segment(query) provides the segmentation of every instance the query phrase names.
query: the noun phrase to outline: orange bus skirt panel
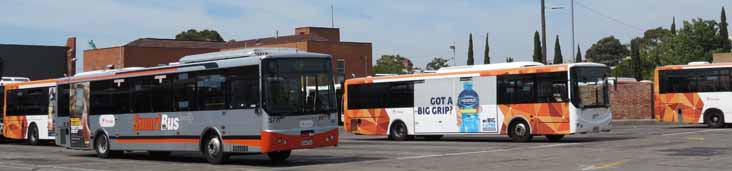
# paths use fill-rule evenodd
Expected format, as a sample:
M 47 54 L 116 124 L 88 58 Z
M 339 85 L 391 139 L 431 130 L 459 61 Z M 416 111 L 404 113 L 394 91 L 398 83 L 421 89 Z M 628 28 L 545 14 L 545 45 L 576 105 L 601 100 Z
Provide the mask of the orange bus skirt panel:
M 502 124 L 501 134 L 505 135 L 509 124 L 514 117 L 522 117 L 529 120 L 528 121 L 533 129 L 532 132 L 535 134 L 566 134 L 570 133 L 569 116 L 569 103 L 541 103 L 539 104 L 523 104 L 499 105 L 499 108 L 504 116 L 504 120 Z
M 656 116 L 657 120 L 664 122 L 671 122 L 694 123 L 698 123 L 702 115 L 702 111 L 701 111 L 704 107 L 704 103 L 697 93 L 670 93 L 668 94 L 663 94 L 657 95 L 655 107 L 656 107 Z M 680 108 L 682 113 L 682 118 L 677 117 L 679 116 L 678 111 Z
M 390 118 L 388 114 L 385 109 L 364 109 L 360 110 L 349 110 L 345 112 L 347 116 L 344 124 L 344 128 L 355 134 L 372 135 L 386 135 L 388 127 L 390 122 Z M 356 130 L 350 130 L 355 126 L 351 124 L 356 124 Z
M 301 149 L 321 147 L 334 146 L 338 145 L 338 129 L 336 128 L 322 133 L 311 135 L 287 135 L 278 133 L 268 132 L 262 132 L 261 148 L 262 152 L 269 152 L 289 150 L 296 149 Z M 310 141 L 310 144 L 305 144 L 304 141 Z
M 4 121 L 3 136 L 7 138 L 14 139 L 24 139 L 26 134 L 27 134 L 27 129 L 24 127 L 28 124 L 27 122 L 27 118 L 24 116 L 6 116 Z

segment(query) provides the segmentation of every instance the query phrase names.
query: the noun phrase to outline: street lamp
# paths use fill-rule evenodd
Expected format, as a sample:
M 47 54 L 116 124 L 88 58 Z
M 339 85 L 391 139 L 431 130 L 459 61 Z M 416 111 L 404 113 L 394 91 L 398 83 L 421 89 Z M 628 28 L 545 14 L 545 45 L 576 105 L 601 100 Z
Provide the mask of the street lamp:
M 456 66 L 455 55 L 455 43 L 453 42 L 451 46 L 448 47 L 452 50 L 453 54 L 452 60 L 453 62 L 453 66 Z

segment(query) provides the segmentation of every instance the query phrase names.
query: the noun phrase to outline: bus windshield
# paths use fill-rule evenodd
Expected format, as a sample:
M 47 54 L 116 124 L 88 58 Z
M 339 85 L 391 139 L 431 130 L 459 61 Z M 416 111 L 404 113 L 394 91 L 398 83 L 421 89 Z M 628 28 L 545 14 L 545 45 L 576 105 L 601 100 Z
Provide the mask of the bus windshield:
M 571 71 L 572 92 L 573 94 L 572 103 L 579 108 L 609 107 L 608 86 L 607 82 L 608 70 L 606 67 L 573 67 Z
M 335 92 L 332 79 L 331 64 L 329 59 L 300 59 L 289 58 L 285 59 L 273 59 L 263 61 L 263 90 L 264 94 L 263 107 L 269 114 L 278 115 L 300 115 L 330 113 L 335 111 Z

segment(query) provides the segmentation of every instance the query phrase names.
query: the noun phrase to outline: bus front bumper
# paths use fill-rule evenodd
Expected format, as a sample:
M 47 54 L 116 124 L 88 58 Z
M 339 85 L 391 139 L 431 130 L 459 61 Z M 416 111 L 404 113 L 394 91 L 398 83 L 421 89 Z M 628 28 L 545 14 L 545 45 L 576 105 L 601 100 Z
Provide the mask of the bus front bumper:
M 299 149 L 305 149 L 323 147 L 333 146 L 337 146 L 339 137 L 338 127 L 333 129 L 318 133 L 310 132 L 303 132 L 299 135 L 292 135 L 280 133 L 270 132 L 262 132 L 261 137 L 261 149 L 263 153 L 270 152 L 283 151 Z

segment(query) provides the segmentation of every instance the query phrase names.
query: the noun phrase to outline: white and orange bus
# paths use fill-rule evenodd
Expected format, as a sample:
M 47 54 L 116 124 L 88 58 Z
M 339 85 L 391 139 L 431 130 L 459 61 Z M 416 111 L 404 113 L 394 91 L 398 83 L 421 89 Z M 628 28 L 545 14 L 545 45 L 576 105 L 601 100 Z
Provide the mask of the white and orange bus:
M 56 102 L 55 96 L 56 92 L 56 85 L 54 80 L 43 80 L 42 81 L 20 82 L 4 83 L 4 89 L 3 104 L 5 108 L 3 115 L 3 121 L 4 129 L 2 129 L 4 138 L 19 140 L 26 140 L 28 144 L 37 145 L 54 140 L 55 134 L 53 122 Z
M 569 134 L 609 131 L 612 116 L 609 106 L 607 81 L 608 69 L 605 65 L 592 63 L 582 63 L 545 66 L 541 63 L 529 62 L 507 63 L 444 68 L 432 73 L 349 79 L 345 83 L 345 128 L 347 132 L 364 135 L 385 135 L 394 140 L 407 140 L 417 136 L 432 139 L 438 139 L 445 135 L 486 134 L 508 135 L 514 141 L 524 142 L 529 141 L 536 135 L 543 135 L 552 141 L 557 141 Z
M 264 153 L 271 159 L 277 161 L 285 160 L 290 156 L 291 150 L 335 146 L 338 142 L 338 129 L 336 111 L 336 102 L 331 57 L 323 54 L 299 52 L 293 49 L 245 49 L 188 56 L 182 58 L 179 63 L 151 68 L 133 68 L 82 73 L 70 78 L 58 79 L 59 105 L 67 107 L 59 111 L 57 126 L 59 134 L 58 145 L 76 149 L 94 149 L 99 157 L 106 158 L 127 151 L 147 151 L 152 155 L 166 156 L 172 151 L 201 151 L 209 162 L 217 164 L 226 161 L 229 155 L 240 153 Z
M 713 128 L 725 127 L 727 124 L 732 123 L 732 107 L 729 103 L 732 96 L 732 63 L 725 63 L 711 64 L 703 62 L 696 62 L 686 65 L 676 65 L 659 67 L 655 69 L 654 86 L 655 118 L 659 121 L 692 124 L 704 123 Z

